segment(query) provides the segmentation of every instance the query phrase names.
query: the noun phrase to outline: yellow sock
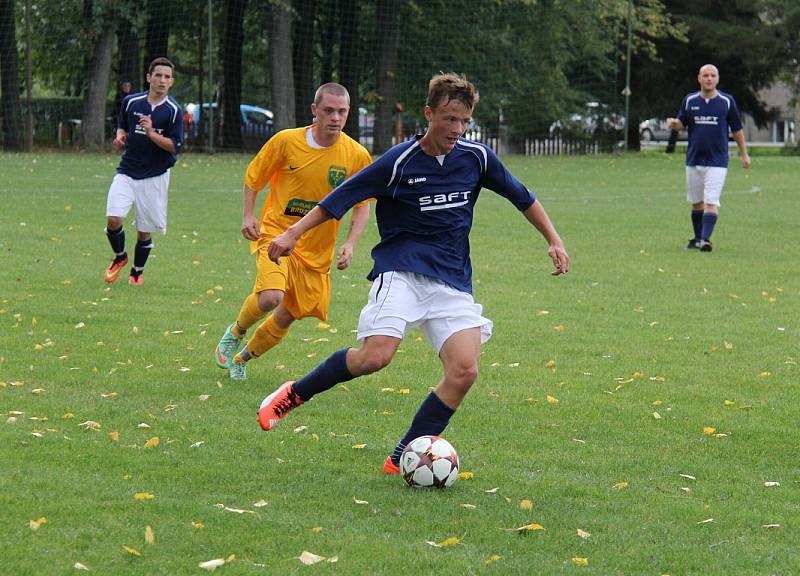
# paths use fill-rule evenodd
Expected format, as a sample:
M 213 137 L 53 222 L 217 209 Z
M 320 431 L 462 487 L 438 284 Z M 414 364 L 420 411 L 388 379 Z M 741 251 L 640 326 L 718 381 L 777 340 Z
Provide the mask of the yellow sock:
M 278 344 L 286 335 L 290 329 L 279 327 L 272 315 L 258 327 L 246 346 L 253 358 L 261 355 Z
M 258 294 L 252 292 L 245 300 L 238 315 L 236 323 L 241 329 L 246 330 L 254 325 L 266 315 L 266 312 L 262 311 L 258 304 Z M 236 335 L 241 336 L 241 334 Z

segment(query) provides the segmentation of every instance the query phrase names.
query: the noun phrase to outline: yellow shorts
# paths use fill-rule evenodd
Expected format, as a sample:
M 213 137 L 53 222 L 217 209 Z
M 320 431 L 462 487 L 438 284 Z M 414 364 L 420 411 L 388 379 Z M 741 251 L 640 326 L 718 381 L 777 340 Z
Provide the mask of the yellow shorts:
M 267 290 L 279 290 L 284 292 L 283 303 L 289 313 L 296 319 L 315 317 L 321 320 L 326 320 L 330 302 L 330 273 L 322 273 L 308 268 L 298 259 L 291 256 L 281 258 L 279 265 L 270 260 L 267 251 L 267 244 L 256 251 L 256 264 L 257 274 L 254 289 L 255 293 Z

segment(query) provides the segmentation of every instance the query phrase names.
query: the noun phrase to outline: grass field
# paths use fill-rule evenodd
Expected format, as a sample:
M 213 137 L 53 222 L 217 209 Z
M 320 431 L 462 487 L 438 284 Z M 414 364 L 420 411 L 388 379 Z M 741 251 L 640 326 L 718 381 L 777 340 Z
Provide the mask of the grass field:
M 203 574 L 202 561 L 229 559 L 217 574 L 672 574 L 797 574 L 800 569 L 800 484 L 797 370 L 800 330 L 798 157 L 757 157 L 747 175 L 733 159 L 711 254 L 686 251 L 690 212 L 684 198 L 682 157 L 659 154 L 626 157 L 507 159 L 509 167 L 538 193 L 564 238 L 574 265 L 567 276 L 552 278 L 544 242 L 509 204 L 484 190 L 472 235 L 475 296 L 495 325 L 494 337 L 483 347 L 480 378 L 445 434 L 459 451 L 466 477 L 445 491 L 414 491 L 379 468 L 440 372 L 437 358 L 416 332 L 409 334 L 392 365 L 380 373 L 339 386 L 292 413 L 275 432 L 261 433 L 254 418 L 258 404 L 277 384 L 305 373 L 331 352 L 351 343 L 359 310 L 366 300 L 372 227 L 360 244 L 352 268 L 332 274 L 334 296 L 328 326 L 311 319 L 297 323 L 282 345 L 250 365 L 246 383 L 233 383 L 212 362 L 213 347 L 253 284 L 254 266 L 239 232 L 244 156 L 183 156 L 173 171 L 168 235 L 156 238 L 143 286 L 105 285 L 100 278 L 111 254 L 103 231 L 106 192 L 118 160 L 102 155 L 2 155 L 0 161 L 0 572 L 6 574 L 104 574 Z M 327 558 L 313 567 L 299 561 L 303 551 Z

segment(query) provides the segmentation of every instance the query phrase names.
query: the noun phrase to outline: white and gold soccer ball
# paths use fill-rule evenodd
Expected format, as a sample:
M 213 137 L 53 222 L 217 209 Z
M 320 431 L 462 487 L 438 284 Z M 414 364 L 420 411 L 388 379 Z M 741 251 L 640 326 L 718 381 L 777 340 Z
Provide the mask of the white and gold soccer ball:
M 451 486 L 457 478 L 460 464 L 457 452 L 447 440 L 435 435 L 426 435 L 415 439 L 407 445 L 402 454 L 399 462 L 400 472 L 406 483 L 410 486 L 418 488 L 445 488 Z

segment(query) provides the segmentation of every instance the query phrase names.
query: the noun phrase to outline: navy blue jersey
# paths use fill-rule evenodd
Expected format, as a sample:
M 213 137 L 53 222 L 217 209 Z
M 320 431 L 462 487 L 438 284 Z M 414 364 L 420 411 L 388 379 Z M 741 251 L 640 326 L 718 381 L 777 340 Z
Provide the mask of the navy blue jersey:
M 176 153 L 180 151 L 183 143 L 183 116 L 181 107 L 170 95 L 160 104 L 153 109 L 147 98 L 149 93 L 143 92 L 130 95 L 124 98 L 118 118 L 117 126 L 127 132 L 126 148 L 116 172 L 137 179 L 143 179 L 161 175 L 175 164 L 177 156 L 159 147 L 148 138 L 139 124 L 140 117 L 150 115 L 153 127 L 157 133 L 171 139 L 175 145 Z
M 472 271 L 470 258 L 469 235 L 473 221 L 473 213 L 481 188 L 485 187 L 508 199 L 521 211 L 530 207 L 537 198 L 506 169 L 491 149 L 482 144 L 461 138 L 449 154 L 437 157 L 424 154 L 418 137 L 394 146 L 375 162 L 344 182 L 318 203 L 336 218 L 341 218 L 354 204 L 369 198 L 376 198 L 376 215 L 380 241 L 372 250 L 374 265 L 368 277 L 371 281 L 383 272 L 394 271 L 414 272 L 438 279 L 464 292 L 472 293 Z
M 729 94 L 718 91 L 718 95 L 706 101 L 698 91 L 684 97 L 677 118 L 688 128 L 688 147 L 686 157 L 686 166 L 705 166 L 728 167 L 728 141 L 729 131 L 734 132 L 742 129 L 742 122 L 734 98 Z

